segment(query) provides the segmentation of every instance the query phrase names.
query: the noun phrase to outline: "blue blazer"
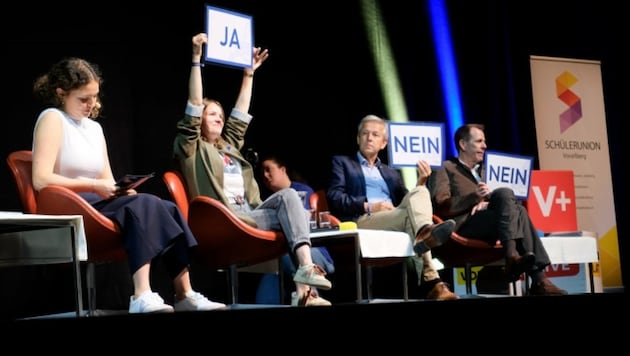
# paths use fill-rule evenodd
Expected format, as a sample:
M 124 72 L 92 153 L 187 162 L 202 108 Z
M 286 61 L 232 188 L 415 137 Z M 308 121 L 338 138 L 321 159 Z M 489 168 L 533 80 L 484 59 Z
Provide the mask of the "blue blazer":
M 329 185 L 327 192 L 327 200 L 331 213 L 342 221 L 356 221 L 361 215 L 365 214 L 364 203 L 367 199 L 366 194 L 366 187 L 364 175 L 359 161 L 356 155 L 354 156 L 337 155 L 332 157 L 332 164 L 331 175 Z M 389 189 L 389 194 L 394 206 L 398 206 L 408 191 L 404 184 L 400 173 L 396 170 L 380 162 L 380 159 L 376 164 Z

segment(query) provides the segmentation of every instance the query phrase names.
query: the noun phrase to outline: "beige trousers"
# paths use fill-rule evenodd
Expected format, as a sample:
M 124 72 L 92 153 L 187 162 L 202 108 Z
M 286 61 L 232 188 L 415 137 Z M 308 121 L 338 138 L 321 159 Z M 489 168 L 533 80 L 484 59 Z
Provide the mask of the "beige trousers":
M 428 224 L 433 224 L 433 212 L 431 203 L 430 194 L 426 186 L 417 186 L 409 191 L 398 206 L 392 210 L 388 211 L 381 211 L 370 214 L 365 214 L 359 217 L 357 221 L 358 228 L 367 229 L 374 229 L 406 232 L 414 242 L 417 231 L 424 226 Z M 440 277 L 433 263 L 431 251 L 430 250 L 419 256 L 411 257 L 418 275 L 423 277 L 417 281 L 419 285 L 423 281 L 429 281 Z

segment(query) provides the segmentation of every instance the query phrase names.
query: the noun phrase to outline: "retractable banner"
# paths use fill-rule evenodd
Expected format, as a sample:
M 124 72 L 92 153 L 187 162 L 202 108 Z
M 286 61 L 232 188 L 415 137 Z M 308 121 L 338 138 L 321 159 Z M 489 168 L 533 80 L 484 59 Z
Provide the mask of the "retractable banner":
M 578 229 L 596 232 L 600 259 L 599 265 L 603 287 L 615 288 L 622 287 L 621 269 L 608 143 L 600 61 L 534 56 L 530 56 L 530 64 L 539 162 L 541 170 L 572 170 L 574 176 Z

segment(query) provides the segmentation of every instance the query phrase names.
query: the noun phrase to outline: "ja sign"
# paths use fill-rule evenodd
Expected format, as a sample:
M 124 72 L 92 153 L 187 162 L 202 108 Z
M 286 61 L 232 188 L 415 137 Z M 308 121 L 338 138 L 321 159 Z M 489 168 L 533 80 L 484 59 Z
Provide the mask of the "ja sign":
M 204 60 L 208 62 L 213 62 L 229 66 L 246 68 L 252 66 L 253 62 L 253 45 L 254 41 L 253 30 L 253 21 L 251 16 L 246 15 L 233 12 L 211 6 L 206 6 L 206 31 L 208 39 Z

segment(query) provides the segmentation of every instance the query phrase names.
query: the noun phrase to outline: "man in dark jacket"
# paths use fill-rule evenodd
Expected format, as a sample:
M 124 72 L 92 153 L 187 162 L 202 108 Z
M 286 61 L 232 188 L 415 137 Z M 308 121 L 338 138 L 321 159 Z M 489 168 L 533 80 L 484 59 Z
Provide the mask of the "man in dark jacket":
M 436 213 L 441 217 L 454 219 L 457 223 L 456 231 L 461 235 L 471 238 L 486 240 L 493 243 L 497 240 L 501 240 L 505 253 L 505 271 L 508 281 L 515 281 L 525 272 L 532 280 L 532 285 L 529 290 L 529 295 L 563 295 L 568 293 L 557 287 L 545 276 L 544 268 L 551 263 L 536 229 L 530 219 L 525 208 L 516 198 L 512 189 L 503 187 L 490 191 L 488 186 L 482 179 L 485 169 L 482 165 L 486 149 L 484 126 L 479 124 L 467 124 L 459 127 L 454 136 L 459 156 L 443 162 L 443 167 L 434 171 L 427 184 L 431 192 Z

